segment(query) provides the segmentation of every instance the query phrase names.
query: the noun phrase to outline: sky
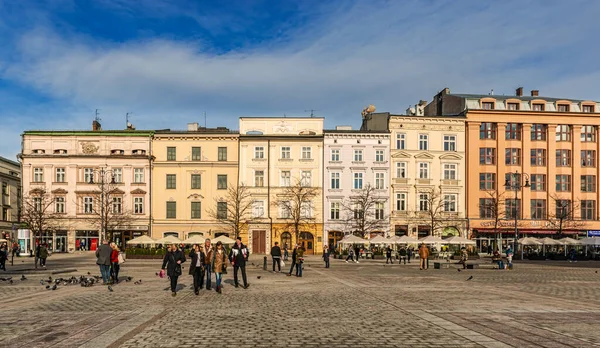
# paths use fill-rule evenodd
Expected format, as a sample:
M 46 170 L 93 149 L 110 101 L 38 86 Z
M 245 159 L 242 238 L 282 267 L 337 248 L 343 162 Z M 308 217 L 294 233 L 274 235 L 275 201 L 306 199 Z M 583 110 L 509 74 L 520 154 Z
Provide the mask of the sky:
M 435 94 L 447 86 L 454 93 L 513 94 L 517 87 L 540 90 L 542 96 L 600 100 L 600 70 L 597 34 L 600 30 L 600 0 L 502 0 L 492 1 L 470 0 L 360 0 L 356 1 L 284 0 L 195 1 L 191 0 L 102 0 L 88 1 L 66 0 L 0 0 L 0 156 L 15 160 L 21 148 L 21 133 L 25 130 L 90 129 L 97 108 L 104 129 L 125 129 L 127 112 L 137 129 L 186 129 L 188 123 L 197 122 L 212 127 L 223 126 L 238 130 L 240 116 L 309 116 L 313 109 L 316 116 L 325 117 L 326 128 L 344 125 L 360 126 L 362 109 L 372 103 L 379 111 L 400 114 L 420 100 L 431 101 Z

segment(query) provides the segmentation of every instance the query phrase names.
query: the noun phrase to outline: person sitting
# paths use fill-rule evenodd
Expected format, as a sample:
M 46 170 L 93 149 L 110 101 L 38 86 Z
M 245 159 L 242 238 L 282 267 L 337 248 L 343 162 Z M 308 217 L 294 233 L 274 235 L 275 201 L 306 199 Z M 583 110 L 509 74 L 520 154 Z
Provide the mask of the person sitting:
M 503 268 L 502 266 L 501 268 L 502 261 L 502 257 L 498 250 L 499 249 L 495 249 L 492 256 L 492 263 L 496 263 L 497 264 L 499 269 Z

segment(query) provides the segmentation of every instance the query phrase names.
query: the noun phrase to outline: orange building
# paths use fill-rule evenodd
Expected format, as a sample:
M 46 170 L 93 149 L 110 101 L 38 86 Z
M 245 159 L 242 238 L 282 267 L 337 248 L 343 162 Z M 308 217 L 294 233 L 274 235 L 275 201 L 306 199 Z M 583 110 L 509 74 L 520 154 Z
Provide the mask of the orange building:
M 553 237 L 560 231 L 569 236 L 600 230 L 599 212 L 600 190 L 598 190 L 600 176 L 598 162 L 599 149 L 600 103 L 593 101 L 540 97 L 537 90 L 531 91 L 531 96 L 523 96 L 523 88 L 518 88 L 514 96 L 462 94 L 452 94 L 446 87 L 425 108 L 425 115 L 454 116 L 466 116 L 467 182 L 467 216 L 471 233 L 481 249 L 490 244 L 496 233 L 502 236 L 503 244 L 512 243 L 515 236 L 515 210 L 517 215 L 518 236 Z M 515 202 L 515 191 L 519 195 Z

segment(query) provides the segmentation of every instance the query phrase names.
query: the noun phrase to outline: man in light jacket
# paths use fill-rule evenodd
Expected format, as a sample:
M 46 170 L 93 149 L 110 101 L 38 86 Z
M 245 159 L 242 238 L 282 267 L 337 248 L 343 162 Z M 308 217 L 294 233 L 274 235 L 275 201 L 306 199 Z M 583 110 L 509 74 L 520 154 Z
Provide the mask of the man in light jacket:
M 101 274 L 103 281 L 103 285 L 108 284 L 110 279 L 110 273 L 111 259 L 112 249 L 109 245 L 107 239 L 104 239 L 102 244 L 97 249 L 95 253 L 97 260 L 97 264 L 99 265 Z

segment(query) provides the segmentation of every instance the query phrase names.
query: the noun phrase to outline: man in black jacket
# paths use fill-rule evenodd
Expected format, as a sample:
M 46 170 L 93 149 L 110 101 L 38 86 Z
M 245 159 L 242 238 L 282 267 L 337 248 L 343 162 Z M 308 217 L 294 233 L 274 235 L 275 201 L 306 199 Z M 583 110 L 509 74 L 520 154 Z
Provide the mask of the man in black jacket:
M 247 289 L 249 286 L 246 275 L 245 266 L 249 256 L 249 252 L 246 246 L 241 243 L 241 237 L 237 237 L 236 243 L 232 248 L 230 252 L 229 259 L 233 266 L 234 270 L 234 279 L 235 287 L 239 287 L 238 276 L 238 270 L 241 270 L 244 285 L 244 289 Z
M 199 295 L 199 289 L 203 289 L 204 269 L 205 258 L 200 245 L 194 245 L 189 255 L 191 259 L 191 264 L 189 270 L 189 274 L 193 276 L 194 290 L 195 295 Z
M 273 272 L 275 272 L 275 270 L 276 264 L 279 272 L 281 272 L 281 262 L 280 264 L 281 256 L 281 250 L 279 246 L 278 247 L 278 242 L 275 242 L 274 245 L 271 250 L 272 262 L 273 262 L 272 269 L 273 267 Z
M 101 245 L 97 249 L 95 253 L 97 260 L 96 264 L 99 265 L 103 281 L 103 285 L 108 284 L 110 279 L 110 273 L 111 257 L 112 249 L 109 245 L 107 239 L 104 239 Z

